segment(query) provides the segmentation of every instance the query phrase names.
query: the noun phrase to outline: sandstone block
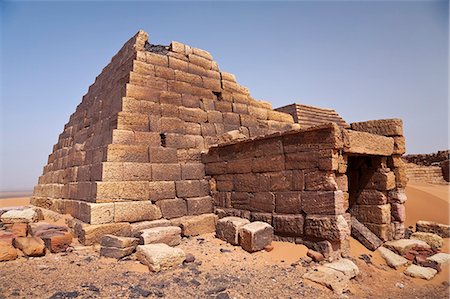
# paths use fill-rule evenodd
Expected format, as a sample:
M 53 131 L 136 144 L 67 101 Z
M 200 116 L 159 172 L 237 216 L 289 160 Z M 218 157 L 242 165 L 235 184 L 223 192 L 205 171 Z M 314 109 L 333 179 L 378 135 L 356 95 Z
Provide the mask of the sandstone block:
M 388 198 L 384 192 L 375 190 L 369 190 L 363 189 L 358 195 L 356 199 L 356 203 L 360 205 L 383 205 L 387 203 L 388 199 Z
M 437 249 L 441 248 L 444 242 L 443 238 L 438 235 L 432 233 L 420 232 L 416 232 L 411 235 L 410 239 L 420 240 L 425 242 L 432 247 L 432 248 Z
M 269 190 L 272 191 L 284 191 L 299 190 L 297 189 L 292 189 L 294 188 L 293 177 L 294 179 L 293 171 L 279 171 L 281 172 L 277 172 L 269 173 L 270 186 Z M 298 180 L 298 179 L 295 175 L 295 179 Z
M 100 242 L 102 236 L 109 234 L 120 236 L 131 236 L 131 227 L 129 223 L 113 223 L 107 224 L 89 225 L 80 223 L 76 223 L 74 229 L 77 233 L 80 242 L 84 245 L 92 245 Z
M 149 220 L 155 220 L 161 218 L 162 214 L 160 208 L 152 203 L 151 201 L 136 201 L 132 202 L 114 202 L 115 209 L 114 218 L 114 222 L 133 222 Z
M 151 163 L 164 163 L 162 164 L 169 163 L 176 163 L 178 162 L 176 149 L 172 148 L 156 147 L 150 147 L 149 150 L 149 159 Z
M 152 164 L 152 176 L 154 181 L 176 181 L 181 179 L 181 169 L 180 164 Z
M 16 237 L 14 240 L 14 246 L 18 249 L 19 249 L 27 256 L 32 256 L 32 257 L 45 255 L 45 246 L 44 242 L 41 238 L 37 237 Z
M 260 221 L 268 223 L 268 224 L 272 225 L 272 213 L 265 213 L 255 212 L 251 212 L 250 217 L 250 221 L 254 222 L 255 221 Z
M 416 224 L 416 231 L 423 232 L 427 232 L 436 234 L 442 237 L 443 238 L 450 238 L 450 225 L 442 224 L 430 221 L 418 221 Z
M 152 182 L 149 182 L 149 192 L 150 192 L 149 196 L 150 200 L 154 202 L 159 200 L 162 199 L 171 199 L 176 197 L 175 184 L 175 182 L 171 181 L 156 181 Z
M 357 218 L 360 222 L 366 222 L 378 224 L 385 224 L 390 223 L 391 219 L 391 205 L 387 204 L 383 205 L 354 205 L 351 209 L 350 213 Z
M 36 222 L 38 219 L 38 215 L 35 210 L 31 208 L 26 208 L 28 209 L 18 210 L 10 210 L 2 214 L 0 217 L 1 222 L 8 224 L 11 223 L 29 223 Z
M 394 140 L 391 138 L 369 133 L 348 130 L 349 144 L 349 148 L 345 148 L 345 152 L 356 154 L 372 155 L 389 156 L 393 154 L 394 150 Z
M 437 270 L 431 268 L 418 266 L 413 264 L 412 263 L 404 272 L 404 274 L 412 277 L 425 279 L 428 280 L 432 279 L 437 273 Z
M 405 205 L 398 203 L 391 203 L 391 214 L 394 221 L 404 222 L 406 219 L 406 210 Z
M 165 244 L 149 244 L 147 245 L 141 245 L 137 247 L 136 256 L 140 262 L 148 266 L 151 271 L 157 272 L 173 267 L 178 266 L 182 264 L 185 258 L 185 252 L 178 248 L 173 248 Z
M 364 187 L 366 189 L 373 189 L 381 191 L 391 190 L 395 188 L 396 187 L 395 174 L 392 172 L 383 173 L 379 172 L 374 172 L 368 180 L 364 178 L 364 181 L 368 181 Z
M 409 251 L 414 248 L 430 249 L 431 247 L 425 242 L 420 240 L 408 239 L 401 239 L 399 240 L 385 242 L 384 247 L 394 251 L 403 256 Z
M 338 190 L 338 187 L 334 176 L 330 173 L 325 172 L 321 171 L 313 171 L 305 174 L 305 190 L 310 191 L 333 191 Z M 340 189 L 344 192 L 345 190 Z
M 159 227 L 163 227 L 170 226 L 171 224 L 170 220 L 164 219 L 157 219 L 159 220 L 147 221 L 135 222 L 130 224 L 131 228 L 131 236 L 135 236 L 139 231 L 150 228 Z
M 350 228 L 345 219 L 342 215 L 331 216 L 313 215 L 307 215 L 305 221 L 305 225 L 304 229 L 305 235 L 319 238 L 331 241 L 338 241 L 345 240 L 350 234 Z
M 251 223 L 246 219 L 235 217 L 225 217 L 218 220 L 216 227 L 216 237 L 229 243 L 233 245 L 239 245 L 239 232 L 240 228 L 249 223 Z
M 310 271 L 303 275 L 303 279 L 307 279 L 320 284 L 332 290 L 337 294 L 341 294 L 348 289 L 348 278 L 341 272 L 327 267 L 319 266 L 317 269 Z
M 382 120 L 375 120 L 363 122 L 351 123 L 351 127 L 353 130 L 366 132 L 379 135 L 388 136 L 399 136 L 403 135 L 403 124 L 401 119 L 384 119 Z
M 148 150 L 147 146 L 143 145 L 138 145 L 116 144 L 109 144 L 107 150 L 107 162 L 134 162 L 145 163 L 149 162 L 148 157 Z
M 100 245 L 104 247 L 112 247 L 124 249 L 124 248 L 133 247 L 135 248 L 139 243 L 139 239 L 138 238 L 126 237 L 121 237 L 113 235 L 103 235 L 100 241 Z
M 262 158 L 257 158 L 253 159 L 252 164 L 252 171 L 256 173 L 261 172 L 265 172 L 280 171 L 284 170 L 285 166 L 285 162 L 284 157 L 283 155 L 274 155 L 270 156 L 266 156 Z
M 120 259 L 124 257 L 132 254 L 136 248 L 136 246 L 127 247 L 123 248 L 113 247 L 109 247 L 101 246 L 100 249 L 100 256 L 108 257 L 111 258 Z
M 187 209 L 188 215 L 197 215 L 201 214 L 210 213 L 213 211 L 213 200 L 211 196 L 206 196 L 202 197 L 188 198 L 186 200 L 187 205 Z
M 190 163 L 186 164 L 181 164 L 181 175 L 183 180 L 196 180 L 203 179 L 205 176 L 205 168 L 204 164 L 200 163 Z
M 307 191 L 301 193 L 302 203 L 302 210 L 307 214 L 327 214 L 325 215 L 342 214 L 346 212 L 347 202 L 344 195 L 343 191 Z
M 383 224 L 378 224 L 365 222 L 364 225 L 377 236 L 383 241 L 387 241 L 393 239 L 393 223 Z
M 218 219 L 217 215 L 211 214 L 205 214 L 197 216 L 187 216 L 173 219 L 170 221 L 173 226 L 177 226 L 181 228 L 182 235 L 187 237 L 200 235 L 202 234 L 215 232 L 216 224 Z
M 205 196 L 209 194 L 209 185 L 207 181 L 205 180 L 184 180 L 182 181 L 178 181 L 176 182 L 176 186 L 177 196 L 181 198 L 196 197 L 200 197 Z
M 363 245 L 370 250 L 374 251 L 382 245 L 382 241 L 371 231 L 361 223 L 354 217 L 351 217 L 351 235 Z
M 8 243 L 0 242 L 0 262 L 7 261 L 15 260 L 16 259 L 18 255 L 17 251 L 12 245 Z
M 450 263 L 450 254 L 441 252 L 427 258 L 428 261 L 434 262 L 441 266 L 441 267 Z
M 274 231 L 271 225 L 264 222 L 260 222 L 256 221 L 245 225 L 240 228 L 239 233 L 239 243 L 243 249 L 249 252 L 254 252 L 259 251 L 270 245 L 273 239 Z
M 114 203 L 93 203 L 79 202 L 80 215 L 79 219 L 87 223 L 94 224 L 98 224 L 109 223 L 114 222 Z
M 403 257 L 384 247 L 379 247 L 377 250 L 385 260 L 388 265 L 389 266 L 396 269 L 408 263 L 408 260 Z
M 342 273 L 347 277 L 350 279 L 355 277 L 359 274 L 359 270 L 358 268 L 351 260 L 347 259 L 341 259 L 331 263 L 327 263 L 322 266 L 332 269 L 333 269 Z
M 277 213 L 288 214 L 300 214 L 301 212 L 301 193 L 299 192 L 275 192 L 275 210 Z
M 72 234 L 68 232 L 50 232 L 48 233 L 42 234 L 41 237 L 45 244 L 45 247 L 49 249 L 52 253 L 62 252 L 66 251 L 66 250 L 72 242 Z
M 405 203 L 407 199 L 406 194 L 404 189 L 394 189 L 390 191 L 389 190 L 388 197 L 389 201 L 392 202 Z
M 186 201 L 182 199 L 175 198 L 173 199 L 165 199 L 157 201 L 156 204 L 161 209 L 162 215 L 163 217 L 168 219 L 180 217 L 184 216 L 188 214 L 187 205 Z
M 166 227 L 157 227 L 143 230 L 139 232 L 139 242 L 142 246 L 142 244 L 153 244 L 162 243 L 166 244 L 170 246 L 175 246 L 180 244 L 181 240 L 181 228 L 174 226 L 168 226 Z
M 303 235 L 304 227 L 304 215 L 273 215 L 272 220 L 273 225 L 275 232 L 275 234 L 283 236 L 299 236 Z
M 13 223 L 10 229 L 13 234 L 18 237 L 27 237 L 28 225 L 27 223 L 23 223 L 15 222 L 17 223 Z

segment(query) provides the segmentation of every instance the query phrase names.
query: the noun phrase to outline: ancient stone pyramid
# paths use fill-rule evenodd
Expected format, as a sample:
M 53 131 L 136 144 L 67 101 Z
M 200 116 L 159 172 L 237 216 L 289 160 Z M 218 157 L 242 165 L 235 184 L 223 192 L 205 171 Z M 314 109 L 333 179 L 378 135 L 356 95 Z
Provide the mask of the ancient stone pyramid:
M 67 213 L 87 223 L 94 224 L 141 221 L 201 214 L 211 212 L 213 207 L 203 165 L 200 160 L 200 153 L 217 142 L 222 134 L 229 131 L 238 130 L 244 135 L 251 137 L 298 128 L 291 115 L 273 110 L 270 103 L 253 99 L 246 88 L 237 83 L 234 75 L 221 71 L 209 52 L 176 42 L 167 47 L 149 44 L 147 33 L 140 31 L 125 44 L 96 79 L 69 120 L 54 147 L 33 194 L 32 203 L 62 213 Z

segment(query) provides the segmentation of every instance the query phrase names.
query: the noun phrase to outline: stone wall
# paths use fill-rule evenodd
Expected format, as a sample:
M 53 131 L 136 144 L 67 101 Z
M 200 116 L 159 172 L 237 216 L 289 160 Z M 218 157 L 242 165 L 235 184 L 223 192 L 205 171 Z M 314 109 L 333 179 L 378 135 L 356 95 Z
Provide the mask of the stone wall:
M 417 154 L 405 155 L 402 157 L 404 161 L 408 162 L 407 173 L 409 178 L 413 181 L 420 181 L 432 183 L 445 183 L 450 181 L 449 168 L 449 162 L 450 150 L 445 150 L 443 151 L 438 151 L 437 153 L 425 154 Z
M 218 65 L 207 51 L 174 42 L 169 46 L 156 46 L 148 43 L 148 35 L 141 31 L 128 41 L 97 78 L 68 122 L 50 156 L 33 194 L 33 204 L 71 215 L 87 223 L 96 224 L 116 222 L 150 220 L 162 217 L 169 218 L 207 213 L 213 210 L 208 182 L 204 179 L 204 166 L 200 160 L 200 153 L 219 141 L 222 134 L 232 130 L 238 130 L 248 138 L 298 127 L 290 115 L 272 110 L 270 103 L 254 100 L 246 88 L 238 84 L 234 75 L 220 71 Z

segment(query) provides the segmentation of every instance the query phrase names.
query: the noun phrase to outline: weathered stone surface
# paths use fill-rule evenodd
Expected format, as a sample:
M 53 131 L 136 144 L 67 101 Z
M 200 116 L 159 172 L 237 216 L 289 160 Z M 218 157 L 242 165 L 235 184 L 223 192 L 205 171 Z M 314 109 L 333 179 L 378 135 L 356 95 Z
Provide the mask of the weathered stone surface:
M 0 216 L 0 220 L 4 223 L 17 223 L 15 222 L 24 223 L 30 223 L 38 221 L 38 215 L 34 209 L 30 208 L 26 209 L 20 210 L 10 210 L 4 213 Z
M 347 259 L 342 259 L 329 263 L 325 264 L 322 266 L 329 268 L 330 268 L 343 273 L 349 279 L 356 277 L 359 273 L 359 269 L 351 260 Z
M 420 240 L 406 239 L 401 239 L 399 240 L 389 241 L 383 244 L 385 245 L 383 246 L 394 251 L 401 255 L 404 255 L 413 248 L 417 248 L 430 249 L 431 247 L 425 242 Z
M 62 232 L 50 232 L 42 234 L 41 237 L 45 244 L 45 247 L 49 249 L 52 253 L 64 252 L 69 246 L 72 242 L 72 234 L 68 232 L 64 232 L 60 231 Z
M 131 235 L 134 236 L 140 231 L 145 229 L 157 227 L 163 227 L 170 226 L 171 224 L 170 220 L 164 219 L 157 219 L 159 220 L 147 221 L 135 222 L 130 224 L 131 228 Z
M 132 202 L 118 202 L 114 203 L 115 208 L 114 217 L 114 222 L 122 222 L 126 221 L 129 222 L 133 222 L 149 220 L 155 220 L 161 218 L 162 214 L 160 209 L 157 205 L 153 205 L 151 201 L 136 201 Z
M 391 207 L 389 203 L 384 205 L 355 205 L 351 208 L 350 213 L 360 221 L 362 222 L 366 222 L 378 224 L 383 224 L 390 223 L 391 219 Z
M 446 265 L 450 263 L 450 254 L 441 252 L 442 253 L 438 253 L 432 256 L 427 258 L 427 260 L 434 262 L 435 262 L 441 266 Z
M 373 251 L 375 250 L 382 245 L 382 241 L 373 233 L 366 227 L 361 223 L 354 217 L 351 217 L 351 235 L 368 249 Z
M 388 197 L 389 201 L 392 202 L 405 203 L 407 199 L 407 197 L 404 189 L 394 189 L 390 191 L 389 190 Z
M 353 130 L 371 133 L 374 134 L 386 136 L 403 136 L 403 124 L 401 119 L 382 119 L 380 120 L 375 120 L 360 122 L 351 123 L 351 127 Z
M 306 218 L 304 231 L 307 236 L 315 237 L 331 241 L 339 241 L 344 240 L 349 237 L 350 233 L 350 229 L 345 218 L 341 215 L 333 216 L 311 215 L 307 215 Z
M 100 247 L 100 255 L 106 257 L 120 259 L 133 253 L 136 248 L 136 246 L 127 247 L 123 248 L 113 247 L 107 247 L 104 246 Z
M 393 223 L 383 224 L 379 224 L 364 222 L 366 223 L 362 223 L 379 238 L 383 241 L 387 241 L 392 239 L 393 237 L 393 230 L 392 232 L 393 227 Z
M 391 190 L 395 188 L 396 186 L 396 180 L 394 172 L 390 171 L 391 172 L 379 172 L 369 173 L 365 174 L 365 178 L 363 175 L 363 179 L 366 183 L 364 187 L 366 189 L 370 189 L 382 191 Z
M 105 235 L 101 238 L 100 245 L 104 247 L 111 247 L 120 248 L 135 247 L 139 244 L 139 240 L 138 238 L 126 237 L 121 237 L 113 235 Z
M 75 225 L 75 230 L 77 233 L 80 242 L 84 245 L 92 245 L 100 242 L 101 236 L 109 234 L 120 236 L 125 236 L 127 237 L 131 235 L 131 227 L 129 223 L 117 223 L 105 224 L 93 225 L 79 224 L 79 223 Z
M 323 254 L 314 250 L 310 249 L 308 249 L 307 254 L 307 256 L 311 258 L 314 262 L 320 262 L 324 260 L 325 258 Z
M 6 231 L 0 230 L 0 243 L 4 243 L 7 244 L 12 245 L 13 240 L 15 237 L 15 236 L 12 232 L 8 232 Z
M 0 262 L 7 261 L 15 260 L 17 258 L 18 254 L 16 249 L 9 243 L 4 242 L 0 242 Z
M 416 224 L 416 231 L 421 232 L 427 232 L 436 234 L 442 237 L 443 238 L 450 238 L 450 225 L 442 224 L 430 221 L 418 221 Z
M 332 290 L 337 294 L 341 294 L 348 289 L 348 281 L 349 281 L 348 277 L 341 272 L 324 266 L 320 266 L 316 269 L 308 272 L 303 275 L 303 279 L 307 279 L 320 284 Z
M 344 194 L 342 191 L 309 191 L 307 192 L 301 192 L 301 198 L 302 210 L 307 214 L 315 214 L 334 215 L 341 214 L 345 213 L 346 209 L 346 202 Z
M 170 223 L 174 226 L 178 226 L 181 228 L 181 232 L 183 236 L 195 236 L 207 233 L 215 232 L 218 219 L 217 215 L 213 214 L 205 214 L 197 216 L 187 216 L 179 218 L 171 219 Z
M 345 152 L 356 154 L 372 155 L 389 156 L 393 154 L 394 150 L 394 140 L 391 138 L 364 132 L 353 131 L 349 130 L 348 133 L 350 147 L 345 148 Z
M 177 198 L 173 198 L 175 199 L 168 199 L 160 200 L 155 204 L 161 209 L 162 215 L 163 217 L 168 219 L 180 217 L 187 215 L 188 211 L 187 208 L 187 204 L 185 200 Z
M 408 260 L 403 257 L 384 247 L 379 247 L 377 250 L 381 255 L 389 266 L 396 269 L 408 263 Z
M 43 234 L 47 232 L 63 231 L 67 232 L 68 228 L 65 226 L 56 225 L 47 223 L 43 223 L 39 222 L 40 223 L 33 223 L 29 225 L 30 229 L 30 234 L 33 236 L 39 237 Z
M 229 243 L 233 245 L 239 245 L 239 231 L 241 227 L 249 223 L 249 220 L 237 217 L 225 217 L 218 220 L 216 227 L 216 237 Z
M 141 244 L 153 244 L 162 243 L 166 244 L 170 246 L 175 246 L 181 243 L 181 228 L 174 226 L 168 226 L 166 227 L 158 227 L 147 229 L 140 231 L 139 239 Z
M 356 203 L 360 205 L 383 205 L 387 203 L 388 199 L 384 192 L 379 191 L 375 190 L 362 190 L 358 195 L 356 199 Z
M 254 252 L 259 251 L 263 249 L 272 242 L 274 233 L 272 226 L 264 222 L 257 221 L 245 225 L 240 228 L 239 233 L 239 243 L 243 249 L 249 252 Z
M 406 209 L 404 204 L 396 203 L 391 203 L 391 215 L 394 221 L 403 222 L 406 220 Z
M 25 255 L 30 256 L 41 256 L 45 255 L 45 246 L 44 242 L 41 238 L 35 237 L 18 237 L 14 239 L 14 246 L 22 251 Z
M 17 222 L 13 224 L 12 225 L 10 229 L 13 234 L 18 237 L 25 237 L 27 236 L 28 228 L 28 224 L 26 223 L 19 223 Z
M 147 245 L 138 245 L 136 252 L 136 256 L 140 262 L 148 266 L 150 270 L 156 272 L 181 265 L 185 259 L 185 255 L 184 251 L 178 248 L 173 248 L 165 244 L 149 244 Z
M 437 273 L 438 271 L 434 269 L 427 267 L 423 267 L 412 264 L 404 271 L 404 274 L 412 277 L 425 279 L 428 280 L 432 279 Z
M 416 232 L 411 235 L 410 239 L 414 239 L 423 241 L 425 242 L 433 248 L 438 249 L 442 247 L 444 241 L 440 236 L 433 233 L 420 232 Z
M 338 190 L 338 187 L 335 178 L 332 174 L 333 173 L 328 173 L 324 171 L 313 171 L 305 174 L 305 190 L 310 191 L 333 191 Z
M 94 224 L 101 224 L 114 222 L 114 203 L 93 203 L 79 202 L 79 215 L 72 215 L 78 218 L 87 223 Z
M 275 234 L 285 236 L 299 236 L 303 235 L 304 227 L 304 216 L 300 214 L 301 215 L 273 215 L 272 221 L 275 232 Z

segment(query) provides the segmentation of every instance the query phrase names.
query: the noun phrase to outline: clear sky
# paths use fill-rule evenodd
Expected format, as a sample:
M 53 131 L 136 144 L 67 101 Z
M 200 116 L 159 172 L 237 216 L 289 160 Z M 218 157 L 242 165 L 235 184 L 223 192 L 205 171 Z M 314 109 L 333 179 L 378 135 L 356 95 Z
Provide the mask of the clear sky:
M 334 108 L 349 122 L 383 118 L 401 117 L 404 121 L 408 153 L 427 153 L 448 148 L 449 1 L 400 1 L 240 2 L 76 2 L 0 1 L 1 37 L 0 174 L 0 191 L 31 189 L 35 185 L 54 143 L 90 84 L 125 42 L 141 28 L 149 33 L 151 43 L 168 45 L 173 39 L 211 52 L 222 70 L 236 74 L 239 82 L 248 87 L 255 98 L 269 100 L 277 107 L 295 102 Z

